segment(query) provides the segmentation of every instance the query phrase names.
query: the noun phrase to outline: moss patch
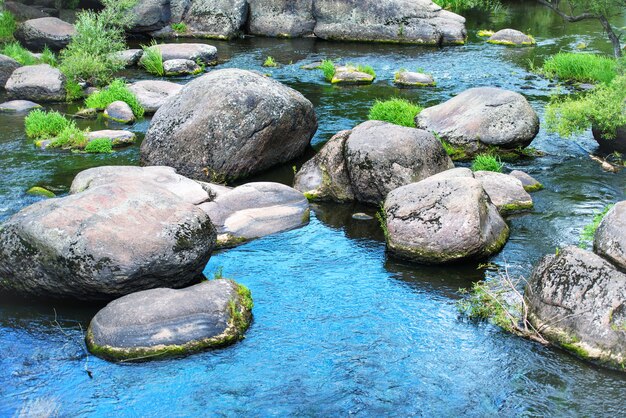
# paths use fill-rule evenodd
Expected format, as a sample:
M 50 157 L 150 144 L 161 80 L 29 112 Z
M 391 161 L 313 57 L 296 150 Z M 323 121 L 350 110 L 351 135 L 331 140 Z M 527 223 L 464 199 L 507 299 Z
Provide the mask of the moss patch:
M 44 196 L 42 197 L 53 198 L 57 196 L 52 192 L 42 187 L 37 186 L 30 188 L 26 193 L 31 195 Z

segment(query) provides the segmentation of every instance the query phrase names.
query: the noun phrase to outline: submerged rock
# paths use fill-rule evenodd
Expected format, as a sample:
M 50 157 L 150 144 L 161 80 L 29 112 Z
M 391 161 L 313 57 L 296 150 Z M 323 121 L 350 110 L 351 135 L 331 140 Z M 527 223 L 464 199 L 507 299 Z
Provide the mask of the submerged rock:
M 278 82 L 254 72 L 236 69 L 225 69 L 210 72 L 190 82 L 173 98 L 165 103 L 155 115 L 141 147 L 141 162 L 147 165 L 166 165 L 174 167 L 182 174 L 195 179 L 216 182 L 244 177 L 294 159 L 303 153 L 317 129 L 317 121 L 312 103 L 298 92 Z
M 183 87 L 182 85 L 167 81 L 155 80 L 142 80 L 129 85 L 129 88 L 137 98 L 142 107 L 144 108 L 145 114 L 153 114 L 171 97 L 179 93 Z
M 131 123 L 135 121 L 135 117 L 131 108 L 126 102 L 122 101 L 115 101 L 107 106 L 103 113 L 105 118 L 121 123 L 126 124 Z
M 594 251 L 612 263 L 620 269 L 626 272 L 626 201 L 621 201 L 615 205 L 604 217 L 597 228 L 594 238 Z
M 230 247 L 244 243 L 251 240 L 272 234 L 297 228 L 306 225 L 309 221 L 309 203 L 303 194 L 292 188 L 278 183 L 264 182 L 254 182 L 237 187 L 227 192 L 220 194 L 212 201 L 199 206 L 208 213 L 217 230 L 217 242 L 219 247 Z
M 408 87 L 414 87 L 433 86 L 436 84 L 434 79 L 431 74 L 426 74 L 415 72 L 401 71 L 396 74 L 394 81 L 396 85 Z
M 36 103 L 26 100 L 13 100 L 0 104 L 0 113 L 23 113 L 28 112 L 34 109 L 41 108 L 42 106 Z
M 549 255 L 543 258 L 534 271 L 526 287 L 525 296 L 529 312 L 529 320 L 544 338 L 583 359 L 621 370 L 626 362 L 626 276 L 596 254 L 576 247 L 568 247 L 559 251 L 558 255 Z
M 187 59 L 171 59 L 173 60 L 163 61 L 163 68 L 166 76 L 188 75 L 200 73 L 202 70 L 200 66 L 194 61 Z
M 517 30 L 511 29 L 503 29 L 496 32 L 489 38 L 487 42 L 494 44 L 506 45 L 515 46 L 528 46 L 533 45 L 536 43 L 533 38 Z
M 505 244 L 510 230 L 491 201 L 479 181 L 460 172 L 451 174 L 444 172 L 430 178 L 395 189 L 387 197 L 384 204 L 387 246 L 391 253 L 401 258 L 425 264 L 442 264 L 483 258 L 498 252 Z
M 539 132 L 539 118 L 526 99 L 518 93 L 494 87 L 481 87 L 470 89 L 441 104 L 425 109 L 416 116 L 416 125 L 420 128 L 436 133 L 443 139 L 452 145 L 463 149 L 468 156 L 474 155 L 492 146 L 500 147 L 504 149 L 512 149 L 528 146 Z
M 6 55 L 0 54 L 0 88 L 4 88 L 6 83 L 11 76 L 14 71 L 22 65 L 12 58 Z
M 66 81 L 65 77 L 58 68 L 54 68 L 47 64 L 42 64 L 20 67 L 14 71 L 5 86 L 9 96 L 13 98 L 38 102 L 64 101 L 66 97 L 65 85 Z
M 54 50 L 60 50 L 66 47 L 76 33 L 74 26 L 55 17 L 43 17 L 40 18 L 28 20 L 18 25 L 14 35 L 17 40 L 26 48 L 33 50 L 41 51 L 46 46 Z
M 91 322 L 87 332 L 86 343 L 89 351 L 98 356 L 113 361 L 143 361 L 172 356 L 183 356 L 206 349 L 225 346 L 242 339 L 252 319 L 252 300 L 249 290 L 245 287 L 227 279 L 216 279 L 178 290 L 161 288 L 137 292 L 113 301 L 97 313 Z
M 524 188 L 522 182 L 514 177 L 501 173 L 485 171 L 478 171 L 474 173 L 474 177 L 479 180 L 493 203 L 497 207 L 501 214 L 504 214 L 532 209 L 533 207 L 533 202 L 532 198 Z

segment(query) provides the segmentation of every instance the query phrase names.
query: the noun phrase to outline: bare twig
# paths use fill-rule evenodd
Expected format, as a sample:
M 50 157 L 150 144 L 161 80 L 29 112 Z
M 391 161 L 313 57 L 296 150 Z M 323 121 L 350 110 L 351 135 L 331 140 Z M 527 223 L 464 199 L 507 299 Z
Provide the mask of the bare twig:
M 89 353 L 83 342 L 79 342 L 72 336 L 66 332 L 58 321 L 57 312 L 55 308 L 53 308 L 54 314 L 54 319 L 52 322 L 52 324 L 57 326 L 60 331 L 72 342 L 79 346 L 85 355 L 85 361 L 84 368 L 89 377 L 93 379 L 93 375 L 91 371 L 88 366 L 89 364 Z M 80 330 L 81 334 L 84 338 L 84 331 L 80 322 L 78 323 Z

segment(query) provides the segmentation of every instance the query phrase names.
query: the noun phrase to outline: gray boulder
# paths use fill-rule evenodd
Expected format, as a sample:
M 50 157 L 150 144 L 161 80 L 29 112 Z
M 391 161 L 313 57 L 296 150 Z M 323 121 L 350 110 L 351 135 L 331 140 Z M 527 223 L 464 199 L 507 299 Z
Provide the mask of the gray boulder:
M 124 130 L 101 130 L 88 132 L 86 135 L 89 143 L 95 139 L 105 138 L 110 139 L 114 148 L 130 145 L 134 143 L 136 139 L 136 135 L 132 132 Z
M 371 84 L 374 80 L 376 76 L 360 71 L 356 67 L 350 66 L 341 66 L 336 68 L 336 71 L 331 81 L 332 84 Z
M 135 18 L 129 31 L 135 33 L 143 33 L 155 31 L 169 24 L 170 18 L 170 0 L 138 0 L 133 9 L 132 12 Z
M 219 279 L 200 283 L 187 288 L 178 290 L 161 288 L 142 291 L 125 296 L 110 303 L 98 312 L 92 320 L 87 332 L 86 343 L 88 348 L 93 354 L 111 361 L 143 361 L 170 356 L 182 356 L 205 349 L 219 347 L 231 344 L 242 338 L 252 319 L 252 301 L 249 289 L 228 279 Z
M 416 125 L 420 128 L 436 133 L 442 138 L 454 146 L 464 149 L 468 156 L 473 155 L 492 146 L 510 149 L 528 146 L 537 134 L 539 130 L 539 119 L 536 113 L 524 97 L 518 93 L 494 87 L 481 87 L 470 89 L 441 104 L 423 110 L 416 118 Z
M 626 201 L 621 201 L 615 205 L 604 217 L 600 223 L 594 236 L 594 251 L 612 263 L 620 269 L 626 272 Z
M 20 24 L 14 34 L 15 38 L 26 48 L 33 50 L 41 51 L 46 46 L 54 50 L 59 50 L 66 47 L 76 33 L 74 26 L 55 17 L 44 17 L 42 18 L 28 20 Z
M 401 71 L 395 74 L 394 83 L 399 86 L 408 87 L 416 87 L 433 86 L 436 84 L 434 79 L 432 75 L 415 72 Z
M 207 65 L 217 65 L 217 49 L 213 46 L 205 44 L 195 43 L 177 43 L 175 44 L 159 44 L 151 46 L 148 48 L 160 51 L 164 63 L 165 62 L 170 60 L 181 59 L 190 60 L 196 62 L 201 62 Z
M 502 29 L 491 36 L 488 40 L 489 43 L 496 44 L 514 46 L 529 46 L 535 44 L 535 40 L 531 37 L 517 30 L 511 29 Z
M 202 71 L 200 66 L 194 61 L 187 59 L 171 59 L 173 60 L 164 61 L 163 64 L 164 71 L 166 76 L 171 76 L 186 75 L 197 74 Z
M 181 194 L 172 192 L 170 187 L 164 187 L 157 177 L 152 181 L 140 180 L 128 175 L 119 181 L 103 180 L 96 175 L 90 182 L 79 179 L 82 186 L 73 185 L 73 191 L 84 190 L 79 193 L 38 202 L 23 209 L 4 223 L 0 235 L 0 289 L 21 294 L 39 297 L 88 300 L 108 300 L 136 291 L 159 287 L 183 287 L 193 282 L 201 275 L 215 244 L 215 231 L 207 214 L 196 206 L 197 199 L 181 198 Z
M 185 85 L 181 92 L 165 103 L 155 115 L 141 147 L 141 163 L 149 165 L 166 165 L 174 167 L 182 174 L 192 178 L 214 182 L 244 177 L 294 159 L 303 153 L 317 129 L 317 121 L 312 104 L 298 92 L 278 82 L 254 72 L 236 69 L 223 69 L 204 75 Z
M 453 175 L 444 172 L 430 178 L 395 189 L 387 197 L 384 204 L 387 246 L 391 253 L 401 258 L 425 264 L 441 264 L 483 258 L 498 252 L 505 244 L 510 230 L 491 201 L 479 181 L 459 171 Z
M 129 49 L 127 50 L 121 51 L 114 54 L 114 58 L 123 63 L 125 67 L 132 67 L 138 64 L 139 61 L 143 54 L 143 49 Z
M 135 117 L 131 108 L 126 102 L 122 101 L 115 101 L 107 106 L 104 112 L 104 117 L 113 121 L 125 124 L 131 123 L 135 121 Z
M 478 171 L 474 173 L 474 177 L 480 181 L 493 204 L 497 207 L 501 214 L 511 213 L 521 211 L 533 209 L 533 202 L 532 198 L 524 188 L 522 182 L 514 177 L 501 173 L 486 171 Z
M 49 17 L 50 15 L 42 10 L 42 7 L 39 7 L 12 1 L 4 1 L 4 8 L 8 11 L 13 14 L 17 21 L 23 21 L 45 17 Z
M 14 71 L 9 79 L 6 83 L 5 88 L 11 98 L 41 102 L 64 101 L 66 97 L 65 85 L 66 81 L 65 77 L 60 70 L 54 68 L 47 64 L 36 65 L 20 67 Z
M 18 62 L 11 58 L 5 55 L 0 54 L 0 87 L 3 88 L 8 80 L 11 76 L 14 71 L 21 66 Z
M 0 113 L 24 113 L 34 109 L 41 108 L 42 106 L 36 103 L 30 101 L 24 100 L 13 100 L 0 104 Z
M 213 201 L 202 204 L 200 207 L 207 212 L 217 231 L 217 243 L 219 247 L 232 247 L 260 237 L 297 228 L 306 225 L 309 221 L 309 203 L 303 194 L 292 188 L 278 183 L 264 182 L 254 182 L 237 187 L 227 192 L 219 194 Z
M 534 178 L 528 174 L 522 171 L 518 170 L 513 170 L 509 175 L 521 181 L 524 188 L 529 193 L 540 190 L 544 187 L 542 184 Z
M 172 82 L 157 80 L 140 80 L 128 86 L 144 109 L 146 114 L 153 114 L 170 98 L 180 92 L 183 86 Z
M 197 36 L 201 36 L 213 38 L 229 39 L 239 35 L 243 27 L 246 23 L 248 14 L 248 4 L 247 0 L 193 0 L 189 6 L 185 9 L 177 8 L 172 3 L 172 21 L 178 21 L 183 20 L 187 25 L 190 32 Z
M 596 254 L 576 247 L 568 247 L 559 251 L 558 255 L 549 255 L 543 258 L 534 271 L 526 287 L 525 298 L 528 308 L 529 320 L 544 338 L 583 359 L 621 370 L 626 360 L 626 276 Z
M 314 0 L 314 14 L 316 21 L 314 32 L 317 37 L 324 39 L 364 41 L 391 41 L 395 42 L 433 45 L 450 44 L 463 44 L 466 38 L 465 19 L 459 15 L 443 10 L 429 0 L 393 0 L 389 1 L 369 0 L 362 0 L 357 2 L 352 0 Z
M 312 34 L 316 23 L 313 14 L 313 6 L 314 0 L 249 0 L 250 11 L 249 22 L 249 31 L 251 34 L 276 37 L 298 37 Z

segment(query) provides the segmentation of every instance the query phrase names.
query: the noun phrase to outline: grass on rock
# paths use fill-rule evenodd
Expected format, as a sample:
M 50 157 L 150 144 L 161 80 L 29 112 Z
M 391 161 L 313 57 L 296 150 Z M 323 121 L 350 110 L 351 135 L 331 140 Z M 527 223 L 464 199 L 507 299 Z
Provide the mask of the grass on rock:
M 478 154 L 474 159 L 471 167 L 472 171 L 488 171 L 501 173 L 504 166 L 499 157 L 497 157 L 491 154 Z
M 116 101 L 125 101 L 131 108 L 135 117 L 139 118 L 143 116 L 144 110 L 137 98 L 128 88 L 125 82 L 120 79 L 116 79 L 109 86 L 102 90 L 91 95 L 84 101 L 87 108 L 104 109 L 110 104 Z
M 548 58 L 544 63 L 541 72 L 548 77 L 562 80 L 578 82 L 596 82 L 609 83 L 617 76 L 618 62 L 614 58 L 606 57 L 600 55 L 584 53 L 559 53 Z
M 143 67 L 150 73 L 159 76 L 164 76 L 165 72 L 163 66 L 163 60 L 161 52 L 156 46 L 156 42 L 154 42 L 148 46 L 142 46 L 143 51 L 143 55 L 140 62 Z
M 323 73 L 324 77 L 326 81 L 331 82 L 334 76 L 336 71 L 335 66 L 332 60 L 323 60 L 319 67 L 319 68 Z
M 52 140 L 48 146 L 52 148 L 70 149 L 83 148 L 87 145 L 88 138 L 87 140 L 86 132 L 77 127 L 74 121 L 70 121 L 68 125 Z
M 70 125 L 70 121 L 63 115 L 56 111 L 47 112 L 39 109 L 37 109 L 30 112 L 25 119 L 25 128 L 26 134 L 29 138 L 42 139 L 53 138 L 59 134 Z
M 84 151 L 88 153 L 113 153 L 112 146 L 112 141 L 108 138 L 96 138 L 86 144 Z
M 585 225 L 580 235 L 579 242 L 579 247 L 583 249 L 587 249 L 593 244 L 595 233 L 598 228 L 600 223 L 607 213 L 613 208 L 614 204 L 610 204 L 606 206 L 600 211 L 596 213 L 591 223 Z
M 394 98 L 384 101 L 376 100 L 369 112 L 368 118 L 371 120 L 380 120 L 402 126 L 411 127 L 415 127 L 415 117 L 420 113 L 423 108 L 407 100 L 399 98 Z
M 263 65 L 265 67 L 277 67 L 277 62 L 272 58 L 274 57 L 268 56 L 264 62 Z
M 171 26 L 172 30 L 178 34 L 183 34 L 187 32 L 189 30 L 188 29 L 187 25 L 183 22 L 178 22 L 180 23 L 172 23 Z

